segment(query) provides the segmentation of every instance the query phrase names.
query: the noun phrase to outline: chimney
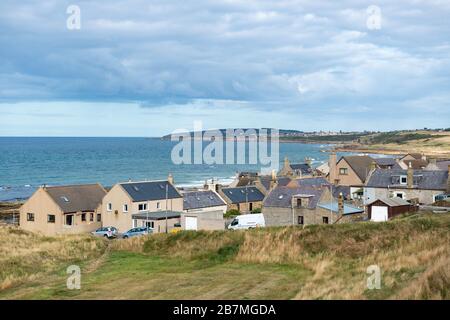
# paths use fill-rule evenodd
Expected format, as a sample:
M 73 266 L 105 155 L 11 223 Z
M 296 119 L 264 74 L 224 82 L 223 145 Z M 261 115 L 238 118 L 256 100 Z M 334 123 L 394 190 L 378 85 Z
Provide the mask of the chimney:
M 336 154 L 337 153 L 333 152 L 331 153 L 330 154 L 329 161 L 328 166 L 329 164 L 329 182 L 331 183 L 335 183 L 335 181 L 337 178 L 337 170 L 336 166 L 337 160 Z
M 447 186 L 447 194 L 450 194 L 450 163 L 448 166 L 448 171 Z
M 422 153 L 421 159 L 425 161 L 427 160 L 427 158 L 425 154 L 426 153 Z
M 173 174 L 169 173 L 168 178 L 169 179 L 167 179 L 170 184 L 174 184 L 174 180 L 172 175 Z
M 407 170 L 407 187 L 408 189 L 412 189 L 413 187 L 413 174 L 414 172 L 412 168 L 411 162 L 409 162 L 409 166 Z
M 344 212 L 344 198 L 342 192 L 341 192 L 338 197 L 338 215 L 340 219 L 343 216 Z
M 290 165 L 290 163 L 287 156 L 286 158 L 285 156 L 284 161 L 284 168 L 288 168 Z

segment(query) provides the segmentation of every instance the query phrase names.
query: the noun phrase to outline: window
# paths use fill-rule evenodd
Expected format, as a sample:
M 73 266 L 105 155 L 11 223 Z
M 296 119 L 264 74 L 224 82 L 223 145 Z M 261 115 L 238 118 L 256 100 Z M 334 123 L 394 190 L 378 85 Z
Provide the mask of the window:
M 298 216 L 298 223 L 299 225 L 303 225 L 304 223 L 304 217 L 302 216 Z
M 302 207 L 302 199 L 301 198 L 297 198 L 297 206 L 298 208 Z
M 159 208 L 160 210 L 160 202 L 157 202 L 156 206 L 158 210 Z
M 399 192 L 397 193 L 395 193 L 395 197 L 398 197 L 403 199 L 403 193 Z
M 236 219 L 235 219 L 231 222 L 231 226 L 233 226 L 238 225 L 239 221 Z
M 147 221 L 146 224 L 147 229 L 148 228 L 152 228 L 153 230 L 154 226 L 154 222 L 152 221 Z
M 35 213 L 27 213 L 27 221 L 35 221 L 34 214 Z
M 82 213 L 81 217 L 81 221 L 86 221 L 86 214 L 84 213 Z
M 112 203 L 108 203 L 107 206 L 107 211 L 112 211 Z
M 94 213 L 90 213 L 90 221 L 94 221 Z
M 48 214 L 47 218 L 47 222 L 50 223 L 55 223 L 55 215 Z
M 249 211 L 252 211 L 253 209 L 253 203 L 249 203 Z
M 123 212 L 128 212 L 128 204 L 124 204 L 123 207 Z
M 323 224 L 328 224 L 329 222 L 329 221 L 328 217 L 323 217 Z
M 97 214 L 97 222 L 101 222 L 101 214 Z
M 339 174 L 342 175 L 348 175 L 348 168 L 340 168 L 339 170 Z
M 143 211 L 147 210 L 147 204 L 145 203 L 141 204 L 138 205 L 138 209 L 139 211 Z
M 73 215 L 66 215 L 65 224 L 69 226 L 71 226 L 73 222 Z
M 407 183 L 407 177 L 405 176 L 401 176 L 400 179 L 400 184 L 406 185 Z

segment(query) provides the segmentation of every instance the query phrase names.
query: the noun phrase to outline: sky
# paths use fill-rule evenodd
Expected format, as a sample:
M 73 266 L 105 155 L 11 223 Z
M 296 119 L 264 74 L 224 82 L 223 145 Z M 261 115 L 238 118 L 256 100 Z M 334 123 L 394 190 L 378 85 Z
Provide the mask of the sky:
M 125 1 L 103 0 L 75 1 L 55 0 L 1 0 L 0 5 L 0 136 L 159 136 L 181 129 L 192 130 L 194 121 L 202 121 L 204 129 L 240 127 L 266 127 L 305 130 L 383 130 L 450 127 L 450 0 L 355 1 L 251 0 L 129 0 Z M 80 29 L 68 28 L 68 21 L 73 22 L 73 11 L 67 11 L 72 4 L 80 8 Z

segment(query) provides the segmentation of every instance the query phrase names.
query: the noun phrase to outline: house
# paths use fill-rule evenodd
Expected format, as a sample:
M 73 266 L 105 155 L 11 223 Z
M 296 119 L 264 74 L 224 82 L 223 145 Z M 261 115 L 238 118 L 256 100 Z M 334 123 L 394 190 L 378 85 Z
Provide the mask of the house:
M 396 197 L 401 198 L 407 201 L 416 202 L 422 204 L 431 204 L 435 202 L 437 196 L 443 193 L 450 191 L 449 168 L 446 171 L 440 170 L 429 171 L 425 170 L 415 170 L 411 167 L 406 170 L 400 170 L 396 169 L 391 170 L 375 169 L 370 175 L 364 188 L 364 204 L 367 205 L 378 199 Z
M 405 200 L 401 198 L 397 197 L 391 198 L 383 198 L 377 199 L 371 203 L 367 204 L 367 211 L 369 220 L 374 221 L 386 221 L 392 218 L 397 215 L 409 212 L 417 211 L 417 206 L 413 205 Z
M 379 158 L 374 158 L 374 160 L 378 168 L 385 169 L 401 169 L 401 168 L 398 163 L 398 159 L 390 157 L 383 157 Z
M 114 226 L 121 232 L 125 232 L 131 228 L 143 226 L 147 226 L 154 228 L 154 232 L 166 232 L 166 216 L 169 216 L 168 227 L 169 231 L 176 224 L 180 222 L 181 214 L 183 210 L 183 196 L 173 184 L 173 180 L 170 175 L 168 180 L 118 183 L 107 193 L 103 200 L 102 210 L 103 220 L 103 226 Z
M 341 194 L 337 200 L 332 196 L 330 185 L 322 185 L 320 186 L 312 184 L 296 185 L 291 184 L 284 187 L 278 187 L 271 191 L 264 201 L 262 211 L 264 215 L 266 226 L 306 225 L 315 224 L 327 224 L 348 222 L 362 219 L 364 215 L 364 210 L 344 203 L 344 200 Z
M 51 235 L 90 232 L 102 226 L 102 199 L 106 194 L 106 190 L 99 184 L 89 184 L 87 185 L 79 185 L 59 186 L 49 187 L 45 186 L 38 188 L 34 194 L 24 203 L 20 209 L 20 227 L 25 230 L 41 233 L 45 235 Z
M 447 169 L 450 164 L 450 160 L 443 160 L 437 161 L 437 159 L 430 159 L 428 165 L 423 169 L 426 170 L 447 170 Z
M 284 160 L 284 164 L 278 175 L 280 176 L 295 177 L 299 177 L 312 176 L 314 171 L 313 170 L 309 159 L 305 159 L 306 161 L 305 163 L 291 164 L 288 159 L 287 156 Z
M 207 190 L 203 191 L 199 191 L 189 192 L 183 193 L 183 212 L 188 213 L 198 212 L 219 211 L 225 213 L 227 209 L 227 205 L 225 201 L 215 192 L 211 190 Z
M 238 187 L 232 188 L 233 187 L 223 188 L 219 189 L 219 195 L 224 199 L 227 204 L 227 210 L 237 210 L 241 212 L 250 212 L 254 210 L 262 207 L 262 202 L 265 197 L 264 193 L 259 190 L 256 186 L 246 186 L 242 187 Z
M 428 165 L 428 161 L 427 157 L 423 154 L 419 153 L 408 153 L 399 159 L 398 164 L 400 168 L 406 170 L 410 167 L 413 167 L 411 168 L 417 170 L 419 169 L 423 169 Z

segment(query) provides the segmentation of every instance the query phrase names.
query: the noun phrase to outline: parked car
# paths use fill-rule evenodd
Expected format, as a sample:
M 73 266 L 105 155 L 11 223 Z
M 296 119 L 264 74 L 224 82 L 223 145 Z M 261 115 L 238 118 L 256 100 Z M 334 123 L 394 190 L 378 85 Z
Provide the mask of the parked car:
M 258 227 L 265 227 L 265 220 L 263 214 L 247 214 L 243 215 L 240 215 L 234 218 L 228 227 L 228 229 L 232 230 L 243 229 L 250 229 Z
M 450 201 L 450 194 L 441 194 L 436 196 L 435 197 L 435 201 Z
M 108 238 L 113 238 L 117 237 L 118 231 L 115 227 L 102 227 L 92 232 L 93 235 L 98 236 L 102 236 Z
M 138 228 L 133 228 L 129 230 L 122 235 L 122 238 L 126 239 L 127 238 L 137 236 L 145 235 L 153 233 L 153 229 L 145 227 L 136 227 Z

